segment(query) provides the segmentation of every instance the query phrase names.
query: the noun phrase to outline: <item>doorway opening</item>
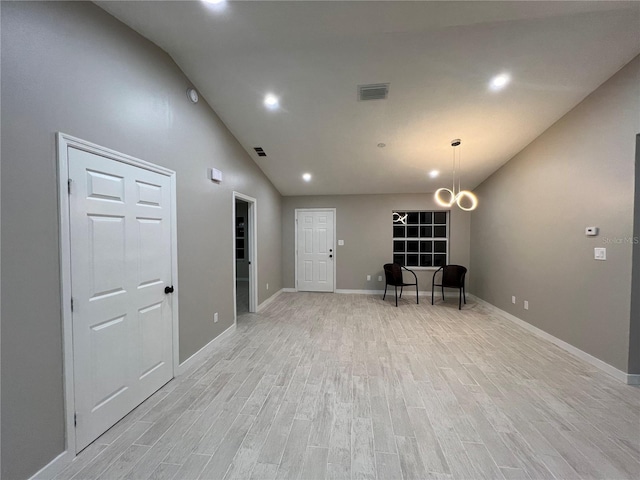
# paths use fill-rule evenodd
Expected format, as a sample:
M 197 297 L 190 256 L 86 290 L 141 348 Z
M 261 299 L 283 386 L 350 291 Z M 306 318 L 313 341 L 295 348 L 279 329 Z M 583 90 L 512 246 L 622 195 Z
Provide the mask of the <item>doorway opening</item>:
M 233 196 L 233 227 L 234 281 L 235 317 L 248 313 L 255 313 L 257 308 L 257 253 L 256 210 L 257 206 L 256 199 L 234 191 Z

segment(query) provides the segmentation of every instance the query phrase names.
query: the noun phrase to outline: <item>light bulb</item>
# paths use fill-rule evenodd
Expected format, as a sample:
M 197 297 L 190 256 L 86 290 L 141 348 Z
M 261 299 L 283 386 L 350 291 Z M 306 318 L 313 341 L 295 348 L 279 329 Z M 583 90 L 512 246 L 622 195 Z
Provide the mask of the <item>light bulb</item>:
M 277 109 L 279 106 L 279 99 L 273 94 L 266 94 L 264 100 L 264 104 L 267 108 L 272 109 Z

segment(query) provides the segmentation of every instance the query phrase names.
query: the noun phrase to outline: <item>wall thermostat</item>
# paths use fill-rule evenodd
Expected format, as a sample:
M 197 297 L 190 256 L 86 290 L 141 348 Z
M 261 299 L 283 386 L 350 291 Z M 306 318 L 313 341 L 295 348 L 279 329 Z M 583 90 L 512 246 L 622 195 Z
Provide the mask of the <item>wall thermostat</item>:
M 586 236 L 597 236 L 598 234 L 598 227 L 586 227 L 585 232 Z
M 209 176 L 210 180 L 217 183 L 221 183 L 222 181 L 222 172 L 219 170 L 214 168 L 210 168 L 209 171 Z

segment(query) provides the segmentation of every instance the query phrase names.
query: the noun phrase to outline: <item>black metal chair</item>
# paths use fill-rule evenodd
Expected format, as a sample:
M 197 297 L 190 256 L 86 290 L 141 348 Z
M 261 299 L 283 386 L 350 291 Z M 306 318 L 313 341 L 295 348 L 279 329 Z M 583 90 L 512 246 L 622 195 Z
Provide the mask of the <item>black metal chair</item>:
M 459 288 L 459 310 L 461 307 L 463 298 L 466 305 L 465 278 L 468 268 L 458 265 L 446 265 L 441 267 L 434 273 L 432 281 L 432 287 L 431 291 L 432 295 L 432 306 L 434 303 L 434 290 L 437 285 L 441 287 L 443 302 L 444 300 L 444 288 Z M 441 283 L 435 283 L 436 279 L 436 275 L 442 270 Z
M 383 268 L 384 268 L 386 282 L 385 285 L 385 291 L 383 296 L 383 300 L 385 299 L 388 285 L 393 285 L 395 288 L 395 294 L 396 308 L 398 305 L 398 296 L 397 287 L 401 286 L 400 297 L 401 299 L 404 286 L 416 286 L 416 296 L 417 304 L 419 304 L 418 291 L 418 286 L 417 277 L 413 271 L 396 263 L 391 264 L 385 264 Z M 411 273 L 414 277 L 416 283 L 408 283 L 404 282 L 402 269 L 403 269 Z

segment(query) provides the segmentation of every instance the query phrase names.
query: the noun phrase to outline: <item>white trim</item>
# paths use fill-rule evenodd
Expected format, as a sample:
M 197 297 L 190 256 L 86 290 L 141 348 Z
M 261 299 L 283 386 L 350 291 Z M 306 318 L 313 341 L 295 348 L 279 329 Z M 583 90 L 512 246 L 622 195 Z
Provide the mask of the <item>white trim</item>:
M 298 278 L 298 212 L 321 211 L 333 211 L 333 261 L 333 288 L 332 292 L 317 292 L 320 293 L 336 293 L 336 273 L 337 269 L 336 265 L 337 261 L 337 247 L 336 249 L 337 241 L 336 242 L 337 235 L 337 209 L 329 207 L 330 208 L 296 208 L 294 212 L 294 237 L 295 235 L 294 244 L 295 259 L 294 263 L 295 273 L 294 280 L 297 292 Z
M 257 309 L 257 313 L 261 311 L 277 298 L 281 293 L 283 293 L 284 289 L 281 289 L 275 293 L 270 297 L 265 300 L 261 303 L 259 305 Z
M 347 289 L 337 289 L 335 293 L 342 294 L 357 294 L 380 295 L 384 295 L 384 289 L 379 290 L 375 290 Z M 431 291 L 425 291 L 419 290 L 418 292 L 421 299 L 425 296 L 429 295 L 429 304 L 430 300 Z M 405 294 L 415 295 L 415 290 L 409 289 L 407 291 L 402 293 Z M 386 294 L 394 294 L 394 291 L 392 289 L 388 289 Z
M 640 374 L 626 374 L 626 383 L 629 385 L 640 385 Z
M 237 266 L 235 236 L 236 238 L 236 199 L 244 201 L 248 203 L 247 222 L 245 233 L 245 240 L 248 232 L 249 253 L 244 260 L 249 262 L 249 313 L 256 313 L 258 304 L 258 279 L 257 272 L 258 268 L 257 233 L 257 199 L 233 190 L 232 195 L 232 244 L 233 272 L 233 297 L 234 319 L 234 325 L 237 325 L 237 300 L 236 277 L 236 270 Z
M 57 144 L 58 174 L 58 210 L 60 230 L 60 267 L 62 310 L 64 402 L 65 406 L 65 451 L 56 458 L 52 463 L 65 455 L 70 455 L 70 462 L 75 456 L 76 442 L 74 420 L 75 405 L 74 400 L 75 395 L 74 388 L 72 320 L 71 303 L 71 249 L 68 183 L 69 178 L 68 159 L 68 149 L 73 148 L 104 157 L 108 159 L 154 172 L 170 178 L 172 203 L 170 208 L 172 237 L 172 283 L 178 292 L 177 235 L 176 182 L 176 173 L 171 170 L 59 132 L 56 136 Z M 179 355 L 179 318 L 178 293 L 171 297 L 173 332 L 172 346 L 173 352 L 173 375 L 175 376 L 178 365 Z
M 356 294 L 379 295 L 384 295 L 384 289 L 378 290 L 354 289 L 336 289 L 334 293 L 339 294 Z M 287 293 L 295 293 L 299 291 L 294 288 L 282 288 L 280 292 Z M 426 295 L 430 296 L 432 291 L 424 291 L 420 290 L 419 292 L 420 298 Z M 306 293 L 328 293 L 326 292 L 303 292 Z M 407 290 L 407 292 L 414 293 L 416 292 L 413 290 Z M 392 290 L 387 290 L 388 295 Z M 467 293 L 467 298 L 471 295 Z M 430 298 L 429 301 L 430 304 Z
M 171 225 L 172 237 L 171 239 L 172 249 L 171 253 L 172 257 L 172 285 L 176 291 L 171 296 L 173 320 L 173 364 L 174 378 L 179 365 L 179 291 L 180 293 L 178 278 L 178 252 L 177 248 L 178 241 L 177 237 L 178 233 L 177 226 L 177 184 L 175 171 L 170 175 L 171 193 Z
M 384 294 L 384 290 L 377 290 L 355 289 L 336 289 L 335 292 L 337 294 L 355 294 L 378 295 L 382 295 Z
M 640 375 L 628 374 L 584 351 L 515 316 L 472 294 L 467 295 L 492 310 L 506 319 L 518 325 L 539 337 L 544 339 L 554 344 L 569 353 L 608 374 L 620 381 L 630 385 L 639 384 L 630 382 L 640 382 Z
M 177 371 L 176 376 L 182 375 L 206 356 L 212 353 L 216 346 L 222 341 L 234 333 L 236 329 L 236 324 L 233 324 L 224 331 L 179 365 Z
M 52 479 L 72 462 L 73 456 L 69 452 L 65 450 L 32 476 L 31 476 L 29 480 L 47 480 Z

